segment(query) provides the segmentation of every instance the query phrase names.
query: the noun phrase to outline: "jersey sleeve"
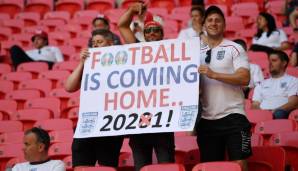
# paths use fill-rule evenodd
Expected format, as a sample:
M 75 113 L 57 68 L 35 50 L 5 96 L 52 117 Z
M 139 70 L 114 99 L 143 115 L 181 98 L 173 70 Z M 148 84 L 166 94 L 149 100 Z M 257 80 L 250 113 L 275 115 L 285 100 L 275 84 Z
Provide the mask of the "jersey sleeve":
M 54 50 L 53 48 L 56 60 L 56 62 L 60 62 L 64 61 L 63 55 L 58 47 L 54 47 Z
M 56 166 L 53 167 L 53 171 L 65 171 L 65 169 L 66 171 L 64 162 L 60 160 L 60 161 L 57 162 Z
M 249 64 L 247 54 L 243 48 L 239 46 L 234 46 L 232 50 L 233 59 L 233 63 L 235 70 L 239 69 L 240 68 L 245 68 L 249 70 Z
M 261 103 L 262 99 L 261 94 L 261 84 L 258 84 L 254 89 L 252 100 L 252 101 L 256 101 Z
M 298 96 L 298 79 L 297 78 L 293 78 L 291 82 L 290 83 L 288 94 L 288 97 L 293 96 Z

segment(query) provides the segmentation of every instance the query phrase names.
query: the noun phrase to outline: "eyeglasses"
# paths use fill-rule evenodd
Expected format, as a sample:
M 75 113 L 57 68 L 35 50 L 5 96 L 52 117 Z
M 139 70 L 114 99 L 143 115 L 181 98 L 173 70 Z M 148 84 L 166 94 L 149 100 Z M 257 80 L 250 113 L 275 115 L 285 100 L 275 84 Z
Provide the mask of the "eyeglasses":
M 161 32 L 161 28 L 159 27 L 151 27 L 144 29 L 144 33 L 147 34 L 152 33 L 150 32 L 156 33 Z
M 210 49 L 208 50 L 207 50 L 206 54 L 205 63 L 208 64 L 209 64 L 211 60 L 211 56 L 212 50 Z

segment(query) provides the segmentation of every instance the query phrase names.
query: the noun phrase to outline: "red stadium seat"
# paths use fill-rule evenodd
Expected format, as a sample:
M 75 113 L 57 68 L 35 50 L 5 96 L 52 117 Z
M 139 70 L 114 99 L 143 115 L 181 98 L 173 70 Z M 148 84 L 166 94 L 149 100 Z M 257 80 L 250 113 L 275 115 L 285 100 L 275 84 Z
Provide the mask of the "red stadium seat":
M 297 170 L 298 168 L 297 158 L 298 154 L 298 132 L 285 132 L 283 133 L 273 134 L 271 138 L 270 139 L 270 145 L 275 146 L 281 146 L 285 149 L 286 153 L 286 158 L 288 166 L 289 165 L 295 170 Z
M 55 31 L 63 32 L 67 32 L 70 33 L 72 39 L 73 38 L 77 37 L 79 31 L 80 33 L 81 29 L 81 26 L 77 24 L 66 24 L 68 25 L 64 25 L 63 27 L 57 27 Z M 65 46 L 61 46 L 59 47 L 62 52 L 63 52 L 63 51 L 62 47 L 66 46 L 64 45 Z M 67 59 L 68 61 L 69 57 L 66 57 L 65 56 L 64 57 L 66 61 Z M 63 55 L 66 55 L 64 53 L 63 53 Z
M 19 72 L 28 72 L 32 73 L 33 77 L 33 78 L 37 78 L 38 74 L 42 72 L 48 71 L 49 69 L 49 67 L 47 63 L 43 62 L 28 62 L 24 63 L 20 63 L 22 64 L 18 65 L 17 70 Z
M 267 110 L 255 109 L 247 109 L 246 111 L 248 120 L 249 120 L 253 127 L 259 122 L 264 121 L 271 120 L 273 119 L 273 115 L 271 111 Z
M 74 108 L 70 108 L 67 113 L 67 118 L 71 120 L 72 120 L 74 129 L 77 125 L 78 118 L 79 114 L 79 107 L 72 107 Z
M 192 0 L 179 0 L 179 6 L 191 6 L 192 2 Z
M 32 48 L 31 40 L 32 34 L 25 33 L 21 33 L 19 34 L 15 34 L 12 36 L 12 40 L 16 42 L 19 42 L 20 46 L 21 44 L 22 49 L 27 50 L 31 50 Z
M 226 25 L 225 36 L 230 37 L 234 37 L 236 36 L 236 32 L 245 28 L 244 26 L 243 19 L 240 17 L 234 16 L 230 16 L 232 17 L 226 17 Z
M 72 128 L 72 122 L 68 119 L 49 119 L 47 120 L 40 120 L 35 123 L 34 126 L 37 127 L 43 128 L 44 130 L 49 131 L 66 130 L 71 130 Z
M 95 167 L 87 166 L 83 166 L 76 168 L 76 171 L 116 171 L 116 169 L 112 167 L 104 166 L 93 166 Z
M 11 114 L 12 116 L 13 114 L 17 109 L 17 102 L 13 100 L 0 100 L 0 111 L 2 114 L 3 120 L 7 120 L 11 118 Z
M 65 163 L 65 169 L 68 171 L 72 171 L 73 170 L 72 163 L 72 156 L 70 155 L 64 158 L 63 159 L 64 165 Z
M 0 9 L 1 13 L 6 13 L 10 15 L 12 19 L 14 16 L 14 15 L 22 11 L 24 7 L 24 1 L 22 0 L 1 0 L 0 5 Z
M 4 20 L 11 19 L 9 14 L 5 13 L 2 13 L 1 11 L 0 15 L 0 19 L 3 21 Z M 0 23 L 0 25 L 1 25 L 1 24 Z
M 22 131 L 18 131 L 20 132 L 8 132 L 0 134 L 0 146 L 3 145 L 9 144 L 13 144 L 22 143 L 23 141 L 24 132 Z
M 87 47 L 88 43 L 88 38 L 73 38 L 75 39 L 71 39 L 73 40 L 69 42 L 69 45 L 72 46 L 76 49 L 76 53 L 79 53 L 80 52 L 82 48 Z
M 25 7 L 25 11 L 30 12 L 36 12 L 38 13 L 43 17 L 45 13 L 53 10 L 53 1 L 36 0 L 28 0 L 26 1 L 27 3 Z
M 5 80 L 0 80 L 0 99 L 4 99 L 5 98 L 5 94 L 6 94 L 14 90 L 14 86 L 13 82 Z
M 277 18 L 278 21 L 282 21 L 286 18 L 284 14 L 283 10 L 285 3 L 285 1 L 283 0 L 276 0 L 274 1 L 269 1 L 267 2 L 265 7 L 269 13 L 273 14 L 278 17 Z
M 0 170 L 5 170 L 6 165 L 9 160 L 16 157 L 22 157 L 23 159 L 23 144 L 9 144 L 1 146 L 0 147 Z
M 74 14 L 73 18 L 74 18 L 78 19 L 86 17 L 89 18 L 93 18 L 93 19 L 97 17 L 99 15 L 97 14 L 101 14 L 96 10 L 81 10 L 83 11 L 78 11 Z
M 71 93 L 67 92 L 64 88 L 55 88 L 57 89 L 52 89 L 50 93 L 49 94 L 50 96 L 55 97 L 59 99 L 60 99 L 61 105 L 61 111 L 67 107 L 67 103 L 70 98 L 75 96 L 79 96 L 80 92 L 81 91 L 77 91 L 73 93 Z
M 49 132 L 50 140 L 51 138 L 51 143 L 57 143 L 68 142 L 72 142 L 73 138 L 73 134 L 74 134 L 72 129 L 68 130 L 61 130 L 53 131 Z
M 231 7 L 234 3 L 234 0 L 208 0 L 206 4 L 204 4 L 208 6 L 211 5 L 217 5 L 215 6 L 220 5 L 226 5 L 228 10 L 227 13 L 228 15 L 225 16 L 231 15 L 230 14 Z
M 65 11 L 49 11 L 51 12 L 47 12 L 44 16 L 44 19 L 54 19 L 63 20 L 65 24 L 66 23 L 70 20 L 71 17 L 69 13 Z
M 4 20 L 3 22 L 3 26 L 11 29 L 13 31 L 11 32 L 17 34 L 22 32 L 22 30 L 24 27 L 24 21 L 19 19 L 11 19 L 7 20 Z
M 0 63 L 0 76 L 4 75 L 2 74 L 10 73 L 12 71 L 12 67 L 8 64 L 2 63 Z M 1 32 L 1 28 L 0 30 Z
M 115 2 L 110 0 L 88 0 L 87 2 L 86 9 L 89 10 L 95 10 L 101 13 L 105 12 L 106 10 L 113 9 L 114 7 Z
M 47 79 L 51 80 L 52 82 L 53 87 L 51 88 L 56 88 L 56 84 L 58 80 L 62 80 L 67 79 L 67 78 L 70 74 L 70 72 L 68 71 L 52 70 L 48 71 L 46 71 L 39 74 L 38 78 Z
M 241 171 L 241 169 L 240 165 L 234 162 L 231 162 L 227 161 L 225 162 L 212 162 L 200 163 L 195 166 L 192 170 L 193 171 Z
M 54 159 L 58 159 L 61 160 L 66 157 L 70 155 L 71 155 L 71 142 L 64 142 L 62 143 L 56 143 L 52 144 L 49 148 L 48 154 L 50 158 Z
M 1 41 L 5 41 L 9 40 L 11 33 L 12 35 L 12 30 L 10 28 L 4 27 L 0 27 L 0 41 L 3 42 Z
M 15 90 L 6 94 L 5 98 L 9 100 L 15 100 L 18 104 L 17 109 L 23 109 L 24 107 L 25 100 L 26 101 L 30 99 L 33 99 L 41 97 L 41 95 L 40 91 L 36 90 Z
M 123 0 L 121 3 L 120 7 L 124 9 L 128 9 L 132 4 L 137 2 L 137 0 Z
M 256 124 L 254 132 L 263 135 L 265 141 L 264 142 L 266 146 L 269 142 L 269 139 L 271 135 L 276 133 L 291 132 L 296 130 L 297 126 L 295 121 L 286 119 L 279 119 L 277 120 L 273 120 L 263 121 Z
M 287 71 L 286 69 L 287 74 L 291 75 L 297 78 L 298 78 L 298 69 L 293 67 L 287 67 Z
M 32 74 L 29 72 L 12 72 L 4 74 L 3 74 L 1 78 L 2 80 L 6 80 L 13 81 L 14 83 L 14 87 L 15 89 L 19 86 L 18 85 L 21 81 L 28 80 L 32 79 Z
M 68 115 L 68 111 L 75 107 L 79 107 L 80 101 L 80 97 L 78 96 L 74 96 L 70 97 L 70 98 L 67 103 L 67 107 L 63 109 L 65 110 L 62 111 L 61 117 L 63 118 L 66 118 Z
M 196 164 L 200 163 L 200 152 L 198 148 L 194 148 L 196 149 L 193 149 L 187 152 L 185 157 L 184 164 L 186 168 L 186 170 L 191 170 Z
M 169 16 L 167 9 L 158 7 L 153 7 L 155 8 L 148 8 L 148 11 L 154 15 L 160 16 L 163 20 L 167 19 Z
M 52 97 L 49 97 L 45 98 L 40 98 L 30 99 L 26 101 L 25 105 L 25 109 L 38 108 L 45 109 L 49 109 L 51 112 L 51 117 L 58 118 L 60 118 L 60 100 L 56 98 Z
M 23 126 L 21 122 L 19 121 L 3 120 L 4 121 L 0 121 L 0 133 L 18 132 L 23 131 Z
M 119 8 L 117 9 L 112 9 L 108 10 L 103 14 L 106 15 L 110 22 L 110 26 L 113 25 L 114 25 L 115 29 L 117 27 L 118 19 L 119 21 L 119 16 L 121 16 L 126 10 L 127 9 Z
M 47 27 L 47 28 L 49 31 L 50 32 L 54 32 L 57 27 L 64 27 L 65 23 L 66 24 L 63 20 L 59 19 L 45 19 L 40 21 L 40 26 Z
M 185 169 L 183 165 L 181 164 L 171 163 L 173 164 L 155 164 L 147 165 L 143 167 L 142 167 L 140 171 L 153 171 L 151 170 L 158 171 L 185 171 Z
M 65 11 L 69 12 L 69 13 L 72 17 L 76 11 L 79 11 L 83 9 L 84 7 L 84 1 L 82 0 L 60 0 L 56 3 L 55 7 L 57 11 Z
M 74 47 L 73 46 L 65 45 L 63 46 L 61 46 L 59 47 L 63 55 L 65 61 L 69 61 L 71 56 L 76 55 L 77 55 L 77 54 Z M 59 67 L 59 63 L 55 63 L 53 67 L 53 69 L 55 68 L 55 64 L 57 64 Z M 72 38 L 72 33 L 70 32 L 69 32 L 71 36 Z M 76 36 L 77 32 L 76 34 L 73 36 Z M 78 25 L 77 29 L 79 27 Z
M 46 97 L 48 95 L 52 88 L 52 82 L 50 80 L 46 79 L 32 79 L 34 80 L 23 81 L 19 84 L 19 88 L 20 90 L 23 89 L 28 89 L 39 90 L 41 92 L 41 96 L 44 97 Z
M 259 13 L 259 8 L 257 3 L 255 2 L 244 2 L 240 3 L 237 3 L 233 4 L 231 8 L 232 14 L 234 16 L 242 17 L 245 26 L 248 27 L 252 26 L 256 21 L 255 21 Z
M 25 27 L 30 26 L 34 26 L 38 25 L 39 22 L 41 17 L 39 13 L 33 12 L 23 12 L 16 14 L 15 19 L 19 19 L 20 21 L 20 19 L 24 21 L 24 25 Z
M 57 46 L 64 46 L 62 45 L 66 44 L 67 41 L 70 40 L 71 36 L 71 34 L 67 32 L 51 32 L 50 34 L 49 32 L 50 42 L 55 41 Z
M 272 171 L 282 171 L 285 169 L 286 161 L 286 154 L 284 149 L 280 147 L 268 146 L 260 146 L 256 147 L 252 147 L 252 153 L 253 155 L 248 158 L 248 164 L 250 168 L 250 165 L 259 165 L 259 167 L 262 166 L 261 168 L 268 168 L 267 169 L 272 167 Z M 260 171 L 260 169 L 256 170 L 250 169 L 250 171 Z
M 169 13 L 173 10 L 172 9 L 176 7 L 175 1 L 173 0 L 151 0 L 150 3 L 150 7 L 154 7 L 165 8 L 167 9 Z
M 288 119 L 296 121 L 297 125 L 298 123 L 298 109 L 295 110 L 290 113 L 290 114 Z
M 66 70 L 71 72 L 76 68 L 79 63 L 78 61 L 65 61 L 63 62 L 58 62 L 53 65 L 53 70 Z
M 175 137 L 175 149 L 178 150 L 182 151 L 187 152 L 194 149 L 198 148 L 198 147 L 196 139 L 198 137 L 194 136 L 177 136 L 179 137 Z
M 24 130 L 26 130 L 32 128 L 36 121 L 41 120 L 50 119 L 51 117 L 51 112 L 47 109 L 25 109 L 21 110 L 18 110 L 12 115 L 11 120 L 17 120 L 22 122 L 23 124 Z
M 251 139 L 251 146 L 263 146 L 264 143 L 264 139 L 262 135 L 258 134 L 252 134 Z

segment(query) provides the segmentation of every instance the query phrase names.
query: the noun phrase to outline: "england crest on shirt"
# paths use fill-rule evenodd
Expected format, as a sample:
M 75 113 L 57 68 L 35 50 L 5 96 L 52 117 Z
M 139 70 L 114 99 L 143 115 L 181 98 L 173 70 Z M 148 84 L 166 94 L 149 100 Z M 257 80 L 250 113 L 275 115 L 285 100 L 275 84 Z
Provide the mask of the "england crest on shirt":
M 222 60 L 224 58 L 225 52 L 224 50 L 220 50 L 222 51 L 218 51 L 217 54 L 216 59 L 218 60 Z
M 280 88 L 285 88 L 287 86 L 287 82 L 282 82 L 280 86 L 282 87 Z

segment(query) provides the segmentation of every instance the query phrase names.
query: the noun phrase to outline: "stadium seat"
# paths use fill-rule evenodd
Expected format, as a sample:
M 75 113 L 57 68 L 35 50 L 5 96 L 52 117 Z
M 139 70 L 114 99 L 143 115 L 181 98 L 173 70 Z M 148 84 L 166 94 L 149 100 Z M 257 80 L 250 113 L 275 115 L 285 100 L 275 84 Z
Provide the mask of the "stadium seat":
M 226 5 L 228 10 L 227 13 L 229 15 L 225 15 L 228 16 L 230 15 L 231 7 L 234 3 L 234 1 L 232 0 L 208 0 L 205 5 L 209 6 L 210 5 L 217 5 L 215 6 L 220 5 Z
M 24 1 L 22 0 L 1 0 L 0 5 L 0 10 L 2 13 L 6 13 L 10 15 L 12 19 L 14 16 L 14 15 L 22 11 L 24 7 Z
M 178 21 L 179 25 L 180 30 L 181 29 L 183 29 L 189 26 L 187 25 L 190 18 L 190 15 L 189 15 L 191 7 L 189 6 L 184 6 L 182 7 L 178 6 L 180 7 L 175 7 L 172 11 L 170 15 L 168 17 L 174 20 Z M 183 24 L 187 23 L 186 24 L 186 25 Z
M 50 131 L 49 134 L 51 140 L 51 144 L 56 143 L 68 142 L 72 142 L 73 140 L 73 135 L 74 133 L 72 129 L 68 130 L 62 130 Z
M 48 71 L 49 69 L 49 67 L 47 63 L 43 62 L 27 62 L 25 63 L 20 63 L 22 64 L 18 65 L 17 70 L 19 72 L 28 72 L 32 73 L 33 78 L 37 78 L 38 74 L 42 72 Z
M 179 0 L 179 4 L 180 8 L 182 6 L 191 6 L 192 2 L 192 0 Z
M 10 36 L 11 34 L 12 36 L 12 30 L 10 28 L 4 27 L 0 27 L 0 40 L 2 44 L 2 41 L 6 41 L 9 40 Z
M 70 20 L 71 17 L 69 13 L 65 11 L 51 11 L 47 12 L 44 16 L 44 19 L 52 19 L 65 21 L 63 22 L 66 23 Z
M 14 88 L 17 89 L 18 85 L 21 81 L 28 80 L 32 79 L 32 74 L 29 72 L 11 72 L 9 73 L 3 74 L 1 78 L 2 80 L 6 80 L 13 81 L 14 84 Z
M 45 20 L 41 20 L 39 24 L 39 25 L 43 27 L 47 27 L 49 33 L 50 32 L 54 32 L 57 27 L 64 27 L 65 23 L 66 24 L 63 20 L 59 19 L 43 19 Z
M 30 12 L 36 12 L 38 13 L 43 17 L 45 13 L 53 10 L 53 1 L 36 0 L 28 0 L 26 1 L 27 3 L 25 7 L 25 11 Z
M 20 19 L 24 21 L 24 25 L 25 27 L 30 26 L 34 26 L 38 25 L 39 22 L 41 17 L 39 13 L 33 12 L 20 12 L 22 13 L 17 13 L 15 17 L 15 19 L 21 20 Z
M 143 167 L 142 167 L 140 171 L 153 171 L 151 170 L 158 171 L 185 171 L 185 169 L 183 165 L 181 164 L 174 163 L 170 164 L 170 163 L 168 164 L 155 164 L 147 165 Z
M 7 19 L 9 20 L 4 20 L 2 24 L 3 24 L 3 26 L 11 29 L 12 31 L 12 33 L 16 34 L 21 33 L 23 28 L 24 28 L 24 21 L 19 19 Z
M 48 119 L 46 120 L 40 120 L 35 123 L 34 126 L 37 127 L 43 128 L 44 130 L 49 131 L 66 130 L 71 130 L 72 128 L 72 122 L 68 119 Z
M 115 2 L 110 0 L 88 0 L 87 2 L 86 9 L 89 10 L 96 10 L 100 12 L 101 13 L 105 12 L 106 10 L 113 9 L 114 7 Z
M 19 144 L 9 144 L 1 146 L 0 147 L 0 170 L 4 171 L 7 163 L 10 159 L 17 157 L 23 157 L 23 150 L 22 150 L 24 145 L 21 143 Z
M 65 61 L 63 62 L 58 62 L 53 65 L 53 70 L 66 70 L 71 72 L 78 66 L 79 62 L 77 61 Z
M 71 61 L 71 56 L 76 55 L 78 55 L 76 52 L 75 48 L 73 46 L 65 45 L 66 46 L 61 46 L 59 47 L 63 55 L 64 59 L 65 62 L 70 61 Z M 58 66 L 55 66 L 55 64 L 57 64 L 59 67 L 59 63 L 60 62 L 54 64 L 53 69 L 56 69 L 54 68 Z M 71 32 L 69 32 L 70 34 L 71 36 Z M 61 66 L 64 67 L 64 66 L 65 65 Z
M 272 1 L 269 1 L 267 2 L 265 7 L 268 12 L 276 16 L 277 16 L 277 21 L 282 21 L 287 17 L 285 17 L 283 12 L 283 8 L 285 4 L 285 1 L 283 0 L 276 0 Z
M 117 24 L 119 19 L 119 15 L 120 16 L 127 10 L 124 8 L 119 8 L 115 9 L 112 9 L 108 10 L 103 14 L 106 15 L 110 22 L 110 25 L 113 29 L 113 27 L 116 28 L 117 28 Z M 115 26 L 112 26 L 113 25 Z
M 55 31 L 62 32 L 66 32 L 70 33 L 72 39 L 73 38 L 77 37 L 78 34 L 81 30 L 81 26 L 77 24 L 68 24 L 66 25 L 62 26 L 64 27 L 57 27 Z M 62 47 L 66 46 L 64 45 L 65 46 L 61 46 L 59 47 L 62 52 L 63 52 L 63 51 Z M 64 56 L 64 57 L 66 61 L 67 59 L 68 61 L 69 57 L 66 57 Z M 66 55 L 64 53 L 63 53 L 63 55 Z
M 36 25 L 38 26 L 30 26 L 23 28 L 23 33 L 27 33 L 32 35 L 35 34 L 36 30 L 42 30 L 48 33 L 49 32 L 49 28 L 46 26 Z
M 70 98 L 67 103 L 67 107 L 63 109 L 65 110 L 62 111 L 62 117 L 65 118 L 67 117 L 67 112 L 74 107 L 79 107 L 80 103 L 80 97 L 78 96 L 74 96 L 70 97 Z
M 278 120 L 273 120 L 263 121 L 256 124 L 254 132 L 260 134 L 264 137 L 264 143 L 266 146 L 269 142 L 269 139 L 271 135 L 276 133 L 291 132 L 296 130 L 297 126 L 295 121 L 286 119 L 276 119 Z
M 2 74 L 10 73 L 12 71 L 12 67 L 8 64 L 4 63 L 0 63 L 0 76 L 4 75 Z
M 171 13 L 172 9 L 176 7 L 175 1 L 173 0 L 151 0 L 150 2 L 150 6 L 148 7 L 153 7 L 166 8 L 168 11 L 168 13 Z
M 257 3 L 255 2 L 243 2 L 241 3 L 237 3 L 233 4 L 231 8 L 232 14 L 232 16 L 237 16 L 242 18 L 244 23 L 245 27 L 251 27 L 256 21 L 256 19 L 259 13 L 259 8 Z
M 41 94 L 41 97 L 46 97 L 48 95 L 52 88 L 52 82 L 50 80 L 46 79 L 32 79 L 34 80 L 23 81 L 19 84 L 19 88 L 20 90 L 23 89 L 28 89 L 39 90 Z
M 179 137 L 175 137 L 175 150 L 180 150 L 186 152 L 187 152 L 194 149 L 198 148 L 198 147 L 196 139 L 198 137 L 194 136 L 177 136 Z
M 252 153 L 253 155 L 248 158 L 248 164 L 250 168 L 250 165 L 259 165 L 259 169 L 261 165 L 262 167 L 260 168 L 270 168 L 271 166 L 272 170 L 273 171 L 282 171 L 285 169 L 286 161 L 286 154 L 284 149 L 280 147 L 270 146 L 259 146 L 255 147 L 252 147 Z M 252 169 L 249 171 L 260 171 L 260 169 L 256 170 L 252 170 Z
M 52 32 L 48 34 L 50 38 L 50 40 L 51 44 L 54 40 L 57 47 L 58 45 L 59 47 L 65 45 L 67 41 L 71 39 L 71 34 L 68 32 L 58 32 L 54 31 L 56 32 Z
M 50 111 L 47 109 L 24 109 L 22 110 L 18 110 L 12 115 L 11 120 L 17 120 L 22 122 L 23 124 L 23 129 L 26 130 L 32 128 L 36 121 L 40 120 L 44 120 L 52 118 L 51 117 L 51 111 Z
M 280 146 L 284 148 L 286 152 L 286 158 L 287 164 L 291 166 L 294 169 L 292 170 L 297 170 L 298 168 L 297 158 L 298 154 L 298 133 L 297 131 L 295 132 L 288 132 L 273 134 L 270 139 L 270 145 L 275 146 Z
M 67 79 L 67 78 L 70 74 L 70 72 L 68 71 L 52 70 L 48 71 L 46 71 L 39 74 L 38 78 L 44 79 L 48 79 L 52 81 L 52 82 L 53 87 L 51 88 L 56 88 L 56 84 L 58 80 Z
M 138 0 L 123 0 L 121 3 L 120 7 L 123 9 L 128 9 L 131 5 L 137 1 Z
M 67 118 L 71 120 L 72 120 L 73 125 L 74 129 L 77 125 L 77 123 L 79 115 L 79 107 L 72 107 L 74 108 L 70 108 L 67 112 L 67 114 L 66 118 Z
M 227 161 L 225 162 L 212 162 L 200 163 L 195 166 L 192 170 L 193 171 L 241 171 L 241 169 L 240 165 L 234 162 L 231 162 Z
M 272 120 L 273 119 L 273 115 L 271 111 L 267 110 L 255 109 L 248 109 L 246 110 L 245 110 L 247 115 L 246 115 L 248 119 L 252 125 L 253 127 L 258 123 L 262 121 Z
M 286 72 L 286 73 L 295 77 L 298 78 L 298 68 L 291 67 L 287 67 Z
M 87 166 L 83 166 L 76 168 L 76 171 L 116 171 L 116 169 L 112 167 L 104 166 L 93 166 L 95 167 Z
M 225 36 L 230 37 L 234 37 L 236 36 L 236 32 L 245 28 L 243 21 L 244 20 L 240 17 L 234 16 L 229 16 L 231 17 L 226 17 L 226 25 Z
M 0 133 L 18 132 L 23 131 L 23 126 L 21 122 L 19 121 L 3 120 L 4 121 L 0 121 Z
M 27 100 L 32 99 L 38 98 L 42 96 L 41 95 L 40 91 L 36 90 L 16 90 L 12 91 L 6 94 L 5 99 L 11 100 L 15 100 L 16 101 L 18 105 L 17 104 L 17 109 L 22 109 L 24 108 L 24 104 Z
M 71 39 L 73 40 L 69 42 L 69 45 L 74 47 L 76 51 L 76 53 L 80 53 L 81 50 L 88 45 L 88 38 L 73 38 L 75 39 Z
M 13 115 L 13 111 L 14 113 L 17 109 L 17 102 L 13 100 L 0 100 L 0 111 L 2 114 L 2 120 L 8 120 L 12 117 L 10 116 Z
M 297 125 L 298 125 L 298 109 L 295 110 L 290 113 L 290 114 L 288 119 L 296 121 Z
M 8 144 L 13 144 L 22 143 L 23 141 L 24 132 L 23 131 L 19 131 L 17 132 L 11 132 L 1 133 L 0 136 L 0 146 Z
M 194 148 L 196 149 L 189 150 L 186 154 L 185 158 L 184 163 L 186 170 L 191 170 L 196 164 L 200 163 L 200 152 L 198 148 Z
M 49 109 L 51 112 L 51 118 L 60 118 L 60 100 L 56 98 L 52 97 L 47 97 L 45 98 L 40 98 L 30 99 L 26 101 L 25 106 L 24 108 L 27 109 L 36 108 Z
M 252 134 L 251 139 L 251 146 L 263 146 L 264 143 L 264 139 L 262 135 L 258 134 Z
M 57 159 L 61 160 L 66 157 L 70 155 L 71 155 L 71 142 L 64 142 L 62 143 L 55 143 L 51 145 L 50 146 L 48 152 L 49 157 L 53 159 Z
M 11 40 L 16 41 L 14 42 L 19 42 L 19 43 L 23 50 L 31 50 L 32 48 L 31 44 L 32 45 L 31 41 L 32 42 L 31 40 L 32 34 L 25 33 L 21 33 L 19 34 L 15 34 L 13 35 Z
M 160 17 L 164 20 L 168 18 L 169 16 L 167 9 L 158 7 L 154 7 L 156 8 L 148 8 L 148 11 L 154 15 L 156 15 Z
M 0 19 L 3 21 L 4 20 L 11 19 L 9 14 L 5 13 L 2 13 L 1 11 L 0 15 Z M 1 22 L 0 24 L 1 26 Z
M 14 86 L 13 82 L 5 80 L 0 80 L 0 99 L 4 99 L 6 94 L 14 90 Z
M 49 96 L 54 97 L 59 99 L 61 103 L 61 111 L 63 111 L 66 107 L 67 109 L 67 103 L 70 98 L 74 96 L 79 96 L 80 92 L 81 91 L 77 91 L 73 93 L 70 93 L 65 90 L 65 88 L 55 88 L 57 89 L 52 89 L 49 94 Z
M 78 11 L 74 14 L 73 18 L 80 19 L 85 17 L 89 18 L 93 18 L 93 19 L 97 17 L 99 15 L 97 14 L 101 14 L 96 10 L 81 10 L 83 11 Z
M 253 37 L 256 32 L 257 31 L 253 28 L 244 28 L 246 29 L 239 30 L 236 34 L 237 37 L 240 37 L 245 38 L 248 48 L 249 47 L 251 46 L 252 40 Z
M 83 9 L 84 7 L 84 1 L 82 0 L 60 0 L 56 3 L 55 8 L 58 11 L 65 11 L 69 12 L 69 13 L 72 17 L 76 11 L 79 11 Z

